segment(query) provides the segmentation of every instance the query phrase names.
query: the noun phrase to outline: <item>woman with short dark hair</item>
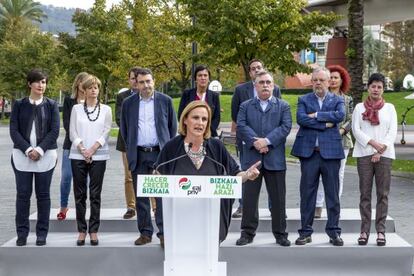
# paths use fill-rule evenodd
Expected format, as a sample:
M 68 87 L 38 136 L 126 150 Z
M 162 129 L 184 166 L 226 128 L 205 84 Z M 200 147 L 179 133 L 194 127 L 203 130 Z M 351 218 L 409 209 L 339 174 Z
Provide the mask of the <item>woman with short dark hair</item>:
M 388 211 L 388 195 L 390 190 L 392 161 L 395 157 L 394 143 L 397 133 L 397 115 L 394 105 L 390 103 L 386 103 L 383 97 L 385 78 L 382 74 L 375 73 L 370 76 L 368 83 L 368 97 L 364 102 L 356 105 L 352 118 L 352 130 L 356 140 L 352 156 L 357 158 L 357 166 L 359 178 L 360 197 L 361 231 L 358 241 L 358 245 L 367 245 L 369 237 L 371 222 L 371 201 L 373 181 L 375 176 L 376 192 L 377 197 L 376 204 L 376 213 L 375 226 L 377 234 L 376 244 L 383 247 L 386 243 L 385 232 L 385 224 Z
M 16 198 L 16 227 L 17 235 L 16 246 L 22 246 L 26 245 L 29 232 L 30 199 L 32 194 L 34 179 L 34 184 L 37 202 L 36 245 L 41 246 L 45 245 L 49 227 L 50 203 L 50 186 L 53 173 L 57 160 L 57 140 L 59 133 L 59 127 L 60 121 L 58 105 L 55 101 L 43 96 L 47 86 L 48 76 L 40 70 L 34 69 L 29 72 L 27 76 L 27 82 L 30 92 L 29 96 L 15 102 L 12 111 L 10 121 L 10 135 L 14 145 L 11 160 L 13 169 L 15 174 L 17 195 Z

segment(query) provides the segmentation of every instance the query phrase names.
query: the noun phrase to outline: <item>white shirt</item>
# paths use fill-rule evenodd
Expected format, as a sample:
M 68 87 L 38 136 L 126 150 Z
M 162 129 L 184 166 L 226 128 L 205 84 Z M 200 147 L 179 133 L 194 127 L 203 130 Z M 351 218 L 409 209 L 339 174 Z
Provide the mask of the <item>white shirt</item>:
M 372 146 L 367 143 L 372 139 L 387 146 L 385 151 L 381 156 L 387 157 L 395 160 L 395 151 L 394 144 L 397 134 L 397 114 L 394 105 L 387 103 L 378 111 L 380 125 L 371 125 L 370 121 L 362 119 L 362 114 L 366 110 L 363 103 L 358 103 L 354 110 L 352 118 L 352 132 L 356 140 L 353 152 L 353 157 L 361 157 L 373 155 L 378 152 Z
M 70 119 L 70 139 L 72 142 L 69 159 L 84 160 L 83 155 L 78 151 L 77 146 L 82 142 L 83 146 L 87 149 L 93 146 L 97 141 L 101 146 L 92 157 L 92 160 L 109 160 L 109 154 L 108 139 L 112 124 L 112 112 L 110 107 L 100 103 L 100 115 L 96 121 L 90 121 L 87 116 L 86 112 L 84 110 L 84 104 L 77 104 L 73 106 Z M 90 114 L 90 119 L 95 119 L 97 115 L 98 109 L 94 113 Z M 88 107 L 88 111 L 92 111 L 92 108 Z
M 20 171 L 33 172 L 45 172 L 50 170 L 55 167 L 57 160 L 57 149 L 51 149 L 45 152 L 36 144 L 37 140 L 36 133 L 35 121 L 33 119 L 32 127 L 30 135 L 30 148 L 26 149 L 25 153 L 18 149 L 13 149 L 12 154 L 13 162 L 16 169 Z M 28 153 L 34 149 L 41 155 L 40 160 L 34 161 L 28 157 Z M 43 97 L 38 100 L 34 100 L 29 97 L 30 104 L 40 105 L 43 101 Z
M 148 99 L 144 99 L 140 96 L 139 109 L 139 115 L 137 137 L 138 137 L 137 142 L 137 146 L 143 146 L 147 147 L 160 145 L 157 136 L 155 122 L 154 98 L 154 94 Z

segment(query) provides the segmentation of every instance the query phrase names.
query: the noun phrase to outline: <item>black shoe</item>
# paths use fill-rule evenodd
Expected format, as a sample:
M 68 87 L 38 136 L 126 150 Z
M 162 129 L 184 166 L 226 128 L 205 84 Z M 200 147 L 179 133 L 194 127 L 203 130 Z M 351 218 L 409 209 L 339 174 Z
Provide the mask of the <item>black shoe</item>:
M 92 246 L 96 246 L 99 245 L 99 240 L 98 239 L 94 240 L 91 239 L 90 241 L 90 245 Z
M 77 240 L 76 245 L 79 246 L 84 246 L 85 244 L 85 240 Z
M 124 219 L 128 219 L 133 218 L 136 214 L 136 213 L 134 209 L 128 209 L 127 211 L 123 216 Z
M 242 216 L 242 208 L 240 207 L 238 207 L 236 211 L 232 214 L 232 218 L 241 218 Z
M 16 242 L 16 246 L 25 246 L 27 243 L 27 238 L 19 237 L 21 238 L 17 238 Z
M 163 250 L 164 248 L 164 236 L 162 235 L 159 236 L 160 241 L 160 245 Z
M 46 240 L 44 239 L 37 239 L 36 242 L 36 246 L 42 246 L 46 245 Z
M 308 243 L 311 243 L 312 241 L 312 240 L 311 236 L 305 236 L 301 235 L 296 239 L 295 244 L 298 245 L 304 245 Z
M 291 244 L 291 242 L 285 237 L 279 237 L 281 238 L 276 238 L 276 243 L 280 245 L 285 247 L 289 247 Z
M 335 246 L 343 246 L 344 244 L 344 243 L 340 236 L 336 236 L 335 238 L 330 238 L 329 242 Z
M 250 243 L 252 243 L 253 239 L 254 238 L 250 238 L 246 236 L 242 236 L 236 241 L 236 245 L 238 246 L 242 246 L 246 245 Z

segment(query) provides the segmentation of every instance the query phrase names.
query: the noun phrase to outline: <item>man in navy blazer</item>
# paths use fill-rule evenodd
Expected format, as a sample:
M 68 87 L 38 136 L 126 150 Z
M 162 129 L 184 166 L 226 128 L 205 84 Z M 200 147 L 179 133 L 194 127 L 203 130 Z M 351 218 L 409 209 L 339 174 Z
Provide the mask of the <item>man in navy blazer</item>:
M 136 76 L 139 92 L 130 96 L 123 101 L 121 112 L 121 121 L 120 130 L 125 143 L 128 162 L 132 175 L 135 195 L 137 191 L 137 174 L 151 174 L 153 169 L 154 164 L 162 147 L 172 138 L 177 134 L 177 124 L 175 111 L 170 97 L 154 90 L 154 81 L 152 73 L 149 69 L 139 69 Z M 153 229 L 150 211 L 150 202 L 148 197 L 139 197 L 136 201 L 137 219 L 138 229 L 141 235 L 135 242 L 135 245 L 143 245 L 152 241 Z M 163 248 L 163 240 L 162 202 L 160 198 L 156 198 L 156 209 L 155 218 L 159 231 L 157 235 L 160 239 L 161 245 Z
M 272 231 L 277 243 L 283 246 L 290 246 L 290 242 L 287 238 L 286 225 L 286 215 L 285 202 L 286 190 L 285 179 L 286 171 L 285 148 L 286 138 L 291 131 L 292 121 L 289 104 L 281 99 L 272 96 L 273 86 L 273 78 L 270 73 L 263 71 L 256 74 L 255 85 L 257 92 L 257 97 L 242 103 L 237 120 L 239 137 L 243 142 L 243 154 L 241 160 L 241 165 L 242 169 L 246 169 L 255 163 L 260 160 L 262 164 L 259 177 L 252 181 L 248 181 L 244 183 L 242 196 L 243 202 L 243 212 L 241 226 L 241 237 L 237 240 L 236 244 L 241 246 L 252 242 L 255 235 L 258 224 L 258 201 L 263 177 L 264 177 L 268 193 L 273 205 L 271 210 L 272 222 Z
M 237 129 L 237 119 L 241 104 L 248 100 L 256 97 L 257 93 L 255 89 L 254 82 L 255 77 L 257 73 L 264 70 L 263 62 L 258 59 L 252 59 L 248 65 L 249 70 L 249 74 L 251 81 L 246 82 L 237 86 L 233 95 L 231 105 L 232 131 L 232 132 L 236 131 L 236 142 L 240 155 L 240 160 L 242 159 L 243 151 L 242 142 L 239 136 Z M 237 210 L 233 215 L 233 218 L 238 218 L 242 216 L 242 211 L 243 205 L 241 200 L 239 200 L 239 206 Z M 274 84 L 273 92 L 273 96 L 277 98 L 281 98 L 281 94 L 278 86 Z M 269 198 L 269 209 L 271 209 L 271 202 Z
M 316 199 L 320 174 L 322 177 L 326 200 L 328 219 L 325 230 L 330 238 L 330 242 L 336 246 L 342 246 L 344 241 L 340 238 L 341 230 L 339 227 L 340 206 L 338 193 L 339 185 L 339 176 L 340 160 L 344 158 L 341 136 L 339 132 L 338 125 L 343 119 L 345 115 L 344 99 L 328 91 L 330 73 L 328 69 L 324 68 L 316 68 L 312 74 L 312 83 L 314 92 L 306 94 L 298 99 L 297 118 L 297 122 L 300 127 L 295 140 L 292 150 L 292 155 L 300 158 L 301 167 L 300 195 L 301 229 L 298 230 L 300 237 L 294 242 L 298 245 L 303 245 L 312 241 L 311 236 L 313 232 L 312 226 L 314 217 Z

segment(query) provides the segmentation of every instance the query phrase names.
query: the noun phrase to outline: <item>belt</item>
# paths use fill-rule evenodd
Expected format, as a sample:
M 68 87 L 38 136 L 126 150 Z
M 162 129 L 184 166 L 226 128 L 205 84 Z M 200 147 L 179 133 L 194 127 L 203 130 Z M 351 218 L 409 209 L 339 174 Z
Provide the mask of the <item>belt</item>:
M 314 151 L 316 152 L 320 152 L 320 147 L 314 147 Z
M 140 151 L 147 152 L 151 152 L 160 151 L 160 147 L 159 146 L 147 147 L 137 146 L 138 150 Z

